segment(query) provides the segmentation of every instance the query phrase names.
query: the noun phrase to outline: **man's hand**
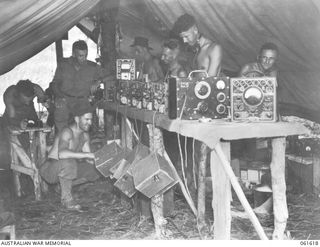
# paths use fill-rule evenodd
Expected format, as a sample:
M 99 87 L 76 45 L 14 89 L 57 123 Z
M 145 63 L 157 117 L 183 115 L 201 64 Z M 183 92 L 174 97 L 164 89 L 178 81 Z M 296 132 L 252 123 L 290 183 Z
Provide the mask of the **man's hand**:
M 100 85 L 101 81 L 99 80 L 95 81 L 94 82 L 91 86 L 90 91 L 92 96 L 95 92 L 96 92 Z
M 23 119 L 20 123 L 20 128 L 24 130 L 25 129 L 27 128 L 28 123 L 28 119 Z
M 89 159 L 95 159 L 95 157 L 94 153 L 88 152 L 90 153 L 86 153 L 86 158 Z

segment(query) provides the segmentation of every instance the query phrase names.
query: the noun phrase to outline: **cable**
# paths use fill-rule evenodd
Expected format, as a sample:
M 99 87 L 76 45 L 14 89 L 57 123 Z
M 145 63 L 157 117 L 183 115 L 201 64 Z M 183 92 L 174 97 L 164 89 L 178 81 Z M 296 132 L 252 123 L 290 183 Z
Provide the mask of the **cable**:
M 195 158 L 194 154 L 195 146 L 195 139 L 193 139 L 192 144 L 192 151 L 193 167 L 193 176 L 195 189 L 197 189 L 197 182 L 196 178 L 195 163 Z
M 185 166 L 187 169 L 188 165 L 188 161 L 187 148 L 187 138 L 185 135 L 185 141 L 184 145 L 185 153 Z
M 182 152 L 180 140 L 180 136 L 177 132 L 178 144 L 179 150 L 181 162 L 181 168 L 184 182 L 184 186 L 185 185 L 188 196 L 191 197 L 186 181 L 186 179 L 184 169 L 184 164 Z
M 186 93 L 184 96 L 184 100 L 180 114 L 179 118 L 177 119 L 181 120 L 182 115 L 184 111 L 187 98 L 187 97 Z

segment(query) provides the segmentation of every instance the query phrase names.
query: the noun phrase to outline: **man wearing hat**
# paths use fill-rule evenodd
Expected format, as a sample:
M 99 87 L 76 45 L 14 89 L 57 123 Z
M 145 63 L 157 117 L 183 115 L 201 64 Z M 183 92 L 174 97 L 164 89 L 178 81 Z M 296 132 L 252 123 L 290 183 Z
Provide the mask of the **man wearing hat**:
M 149 81 L 154 82 L 160 82 L 164 79 L 164 75 L 158 59 L 151 54 L 150 51 L 152 49 L 149 45 L 149 42 L 147 38 L 138 36 L 139 37 L 135 37 L 133 44 L 130 46 L 134 48 L 134 52 L 136 59 L 138 63 L 139 71 L 138 80 L 142 80 L 144 77 L 147 82 Z
M 3 98 L 5 105 L 5 111 L 3 115 L 4 124 L 7 126 L 12 126 L 24 129 L 27 127 L 28 123 L 32 121 L 35 126 L 42 124 L 36 113 L 34 105 L 33 100 L 36 96 L 38 98 L 38 102 L 44 103 L 46 99 L 44 92 L 41 87 L 37 84 L 33 83 L 29 80 L 20 80 L 16 85 L 12 85 L 8 87 L 4 93 Z M 29 140 L 28 133 L 23 133 L 18 136 L 20 142 L 26 151 L 29 146 Z
M 194 17 L 188 14 L 184 14 L 177 19 L 173 26 L 172 33 L 177 35 L 186 43 L 195 48 L 196 53 L 192 67 L 194 69 L 198 69 L 205 70 L 209 76 L 219 76 L 221 68 L 222 53 L 222 49 L 220 45 L 213 41 L 207 38 L 200 33 Z
M 71 191 L 73 185 L 95 180 L 99 178 L 99 174 L 94 165 L 94 153 L 91 152 L 90 145 L 90 140 L 88 132 L 92 123 L 92 112 L 93 110 L 89 102 L 84 101 L 73 109 L 74 114 L 73 123 L 70 124 L 61 131 L 56 138 L 52 148 L 49 152 L 48 159 L 40 168 L 40 174 L 45 181 L 51 184 L 58 183 L 59 181 L 61 188 L 61 204 L 67 209 L 74 210 L 78 210 L 82 207 L 74 202 Z

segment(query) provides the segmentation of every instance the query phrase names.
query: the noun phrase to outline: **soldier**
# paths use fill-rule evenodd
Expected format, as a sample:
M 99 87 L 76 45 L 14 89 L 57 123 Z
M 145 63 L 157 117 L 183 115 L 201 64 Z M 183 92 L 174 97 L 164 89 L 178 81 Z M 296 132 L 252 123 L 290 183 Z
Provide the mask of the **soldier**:
M 93 110 L 89 102 L 78 105 L 78 106 L 73 109 L 74 122 L 63 129 L 56 138 L 52 148 L 48 155 L 48 159 L 40 168 L 40 174 L 45 181 L 51 184 L 60 182 L 61 190 L 61 202 L 64 207 L 71 210 L 78 210 L 82 207 L 74 201 L 71 193 L 72 185 L 79 184 L 84 182 L 93 181 L 99 178 L 99 174 L 94 165 L 94 153 L 91 152 L 90 146 L 89 129 L 92 123 L 92 112 Z

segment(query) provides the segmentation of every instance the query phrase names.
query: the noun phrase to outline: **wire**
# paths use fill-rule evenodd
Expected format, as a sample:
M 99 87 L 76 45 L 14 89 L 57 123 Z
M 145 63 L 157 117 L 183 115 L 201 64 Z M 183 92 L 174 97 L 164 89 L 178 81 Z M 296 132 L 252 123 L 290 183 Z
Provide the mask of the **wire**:
M 185 166 L 187 169 L 188 165 L 188 161 L 187 148 L 187 137 L 185 136 L 184 142 L 185 141 L 184 145 L 185 153 Z
M 187 98 L 187 97 L 186 93 L 184 96 L 184 100 L 180 114 L 179 118 L 177 119 L 181 119 L 184 111 Z
M 193 139 L 192 144 L 192 151 L 193 167 L 193 176 L 195 189 L 197 189 L 197 182 L 196 178 L 195 165 L 195 158 L 194 154 L 195 146 L 195 139 Z
M 180 136 L 177 132 L 178 143 L 179 151 L 181 162 L 181 167 L 183 178 L 184 185 L 185 185 L 188 196 L 191 197 L 186 181 L 186 179 L 184 169 L 184 164 L 182 152 L 180 138 Z

